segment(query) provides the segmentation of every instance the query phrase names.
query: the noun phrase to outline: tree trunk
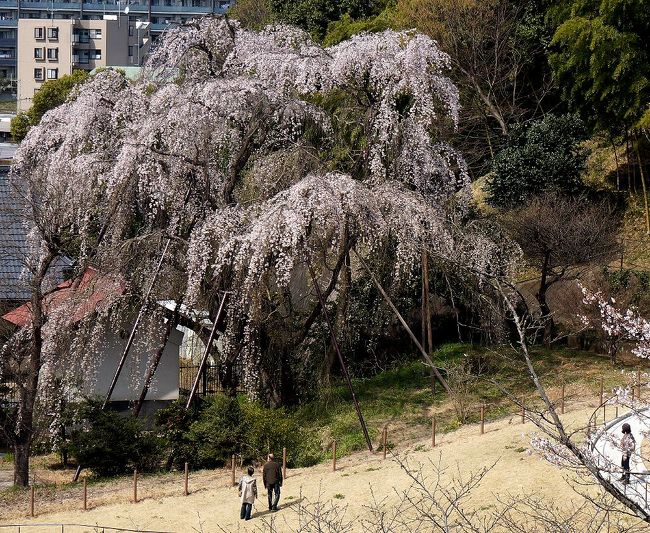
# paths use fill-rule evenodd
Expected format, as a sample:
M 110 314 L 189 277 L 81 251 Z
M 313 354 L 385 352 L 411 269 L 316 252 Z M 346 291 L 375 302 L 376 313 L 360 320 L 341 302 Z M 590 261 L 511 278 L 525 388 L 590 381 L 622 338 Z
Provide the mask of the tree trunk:
M 646 185 L 642 162 L 640 155 L 639 141 L 637 136 L 635 132 L 636 149 L 636 153 L 642 187 L 644 203 L 645 218 L 646 226 L 646 233 L 650 236 L 650 212 L 648 204 L 648 198 Z
M 343 331 L 345 325 L 349 299 L 349 295 L 351 284 L 351 277 L 350 258 L 349 253 L 346 253 L 344 264 L 340 274 L 340 280 L 338 290 L 337 309 L 334 324 L 335 331 L 338 335 Z M 334 366 L 337 360 L 337 355 L 335 346 L 331 342 L 326 354 L 326 358 L 322 377 L 324 382 L 329 386 Z
M 550 253 L 547 252 L 544 258 L 541 274 L 539 289 L 536 298 L 539 304 L 542 318 L 544 325 L 543 338 L 543 342 L 546 346 L 550 345 L 553 334 L 554 324 L 550 309 L 547 302 L 548 278 L 548 274 L 550 259 Z
M 29 461 L 31 442 L 31 436 L 27 441 L 16 439 L 14 446 L 14 476 L 15 484 L 22 487 L 27 487 L 29 484 Z
M 31 284 L 32 288 L 31 307 L 31 345 L 28 351 L 24 386 L 19 388 L 18 417 L 14 437 L 14 475 L 17 485 L 26 487 L 29 483 L 29 457 L 34 430 L 33 426 L 34 410 L 38 388 L 39 376 L 41 365 L 42 337 L 42 330 L 45 320 L 43 309 L 43 299 L 42 286 L 46 275 L 55 256 L 49 250 L 40 261 L 39 266 Z

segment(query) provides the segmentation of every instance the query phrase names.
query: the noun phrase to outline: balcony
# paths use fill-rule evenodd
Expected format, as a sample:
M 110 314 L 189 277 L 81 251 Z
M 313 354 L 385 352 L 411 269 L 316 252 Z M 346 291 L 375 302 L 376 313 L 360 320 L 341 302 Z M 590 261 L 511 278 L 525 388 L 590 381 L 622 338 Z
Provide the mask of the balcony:
M 17 44 L 17 40 L 14 36 L 14 38 L 0 38 L 0 48 L 15 48 Z
M 0 9 L 3 8 L 16 8 L 17 6 L 17 0 L 0 0 Z
M 17 23 L 18 23 L 17 19 L 0 19 L 0 28 L 17 28 Z
M 17 65 L 16 58 L 4 58 L 0 55 L 0 67 L 12 67 L 10 66 L 16 67 Z

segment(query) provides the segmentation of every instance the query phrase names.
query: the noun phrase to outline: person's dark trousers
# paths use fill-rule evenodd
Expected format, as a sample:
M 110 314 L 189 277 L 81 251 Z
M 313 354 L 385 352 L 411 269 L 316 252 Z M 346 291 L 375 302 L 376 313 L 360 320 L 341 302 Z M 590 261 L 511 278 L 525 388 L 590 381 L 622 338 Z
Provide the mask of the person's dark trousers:
M 623 474 L 623 478 L 626 482 L 630 480 L 630 458 L 631 457 L 623 455 L 621 465 L 622 467 L 624 472 Z
M 280 498 L 280 483 L 275 483 L 277 484 L 272 484 L 268 485 L 268 498 L 269 510 L 273 509 L 277 510 L 278 503 Z
M 240 519 L 251 520 L 252 504 L 248 503 L 242 503 L 240 514 Z

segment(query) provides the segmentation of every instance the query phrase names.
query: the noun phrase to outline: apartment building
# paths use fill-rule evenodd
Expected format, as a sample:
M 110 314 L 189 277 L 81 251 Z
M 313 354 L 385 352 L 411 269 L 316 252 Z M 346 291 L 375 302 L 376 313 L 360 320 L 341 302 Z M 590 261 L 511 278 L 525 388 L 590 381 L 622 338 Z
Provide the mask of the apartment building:
M 150 43 L 148 27 L 146 23 L 129 24 L 125 16 L 123 21 L 114 16 L 108 20 L 45 19 L 19 19 L 18 24 L 18 56 L 17 67 L 18 89 L 18 111 L 27 110 L 31 105 L 32 98 L 45 81 L 57 79 L 66 74 L 71 74 L 74 69 L 92 70 L 101 67 L 138 65 L 147 53 Z
M 223 14 L 235 0 L 106 0 L 102 3 L 97 0 L 83 1 L 17 0 L 0 0 L 0 78 L 16 78 L 17 71 L 18 22 L 24 19 L 28 20 L 37 19 L 50 21 L 63 20 L 103 20 L 107 15 L 117 17 L 121 23 L 126 22 L 135 27 L 136 22 L 148 22 L 152 40 L 162 33 L 168 26 L 185 22 L 193 18 L 212 13 Z

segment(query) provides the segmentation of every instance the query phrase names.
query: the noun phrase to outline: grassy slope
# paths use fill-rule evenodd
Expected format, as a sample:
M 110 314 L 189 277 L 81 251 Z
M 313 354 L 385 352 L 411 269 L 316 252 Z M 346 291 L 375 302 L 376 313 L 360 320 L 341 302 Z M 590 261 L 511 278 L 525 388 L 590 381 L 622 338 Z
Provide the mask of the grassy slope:
M 374 446 L 379 447 L 381 431 L 386 423 L 391 427 L 391 440 L 413 440 L 429 433 L 432 413 L 436 413 L 439 431 L 445 432 L 458 429 L 460 422 L 452 401 L 439 389 L 434 399 L 430 380 L 422 363 L 414 362 L 381 373 L 372 378 L 353 382 Z M 520 398 L 524 396 L 527 402 L 540 403 L 521 360 L 507 346 L 499 353 L 492 349 L 462 344 L 451 344 L 440 347 L 434 355 L 437 362 L 442 368 L 456 365 L 467 356 L 475 360 L 480 357 L 486 362 L 487 370 L 475 383 L 475 388 L 469 396 L 470 407 L 467 422 L 478 422 L 480 405 L 486 403 L 486 418 L 490 420 L 517 413 L 517 408 L 505 392 Z M 588 393 L 597 394 L 600 387 L 600 376 L 604 377 L 606 389 L 621 385 L 624 379 L 620 372 L 626 369 L 631 372 L 636 361 L 630 361 L 613 368 L 605 357 L 561 348 L 550 350 L 536 347 L 534 351 L 537 369 L 552 395 L 558 395 L 562 382 L 567 383 L 567 395 L 578 396 Z M 313 446 L 321 448 L 321 461 L 332 456 L 329 447 L 332 439 L 336 438 L 338 454 L 364 449 L 365 441 L 347 388 L 341 384 L 322 394 L 321 398 L 302 407 L 292 414 L 313 436 Z

